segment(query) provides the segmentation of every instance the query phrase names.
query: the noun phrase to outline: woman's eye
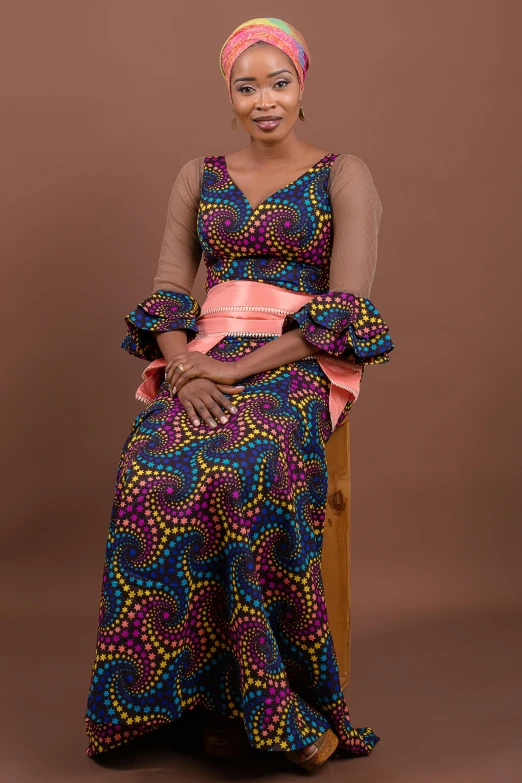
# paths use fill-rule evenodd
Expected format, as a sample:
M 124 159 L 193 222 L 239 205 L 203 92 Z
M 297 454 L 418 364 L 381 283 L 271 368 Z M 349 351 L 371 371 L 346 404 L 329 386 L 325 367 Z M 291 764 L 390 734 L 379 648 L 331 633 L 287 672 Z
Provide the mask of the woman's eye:
M 254 91 L 252 87 L 248 85 L 241 85 L 243 86 L 239 87 L 238 92 L 245 94 L 250 94 L 250 91 Z M 276 82 L 275 86 L 277 87 L 280 85 L 285 86 L 290 83 L 288 80 L 283 79 Z

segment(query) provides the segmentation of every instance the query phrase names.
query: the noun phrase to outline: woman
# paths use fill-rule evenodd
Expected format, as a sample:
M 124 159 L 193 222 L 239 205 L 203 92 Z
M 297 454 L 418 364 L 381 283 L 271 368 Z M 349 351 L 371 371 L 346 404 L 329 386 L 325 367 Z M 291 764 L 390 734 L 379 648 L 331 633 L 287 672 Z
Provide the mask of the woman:
M 171 193 L 167 222 L 153 293 L 126 317 L 129 332 L 121 347 L 150 362 L 137 395 L 149 404 L 137 418 L 122 451 L 105 559 L 96 654 L 86 716 L 90 757 L 174 720 L 195 707 L 203 707 L 211 719 L 205 748 L 217 754 L 215 721 L 220 721 L 225 753 L 239 751 L 242 735 L 247 746 L 286 753 L 288 759 L 312 771 L 335 751 L 368 755 L 379 739 L 370 728 L 353 728 L 341 689 L 338 668 L 327 617 L 320 566 L 328 479 L 324 445 L 356 401 L 365 365 L 387 363 L 393 346 L 384 320 L 368 298 L 374 278 L 381 204 L 367 166 L 355 155 L 334 153 L 298 140 L 294 125 L 304 118 L 302 90 L 311 55 L 298 30 L 277 19 L 254 19 L 235 29 L 221 50 L 220 63 L 233 109 L 233 129 L 240 124 L 250 136 L 249 146 L 234 153 L 195 159 L 183 166 Z M 207 269 L 205 302 L 202 308 L 190 293 L 202 255 Z

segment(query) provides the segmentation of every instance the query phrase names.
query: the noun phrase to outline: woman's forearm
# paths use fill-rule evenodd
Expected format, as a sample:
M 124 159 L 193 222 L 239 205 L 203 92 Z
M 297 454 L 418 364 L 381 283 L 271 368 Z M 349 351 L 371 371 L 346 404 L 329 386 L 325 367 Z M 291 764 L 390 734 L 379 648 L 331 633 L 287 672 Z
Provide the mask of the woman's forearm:
M 322 350 L 305 341 L 300 328 L 294 328 L 289 331 L 239 359 L 234 364 L 234 369 L 237 374 L 237 380 L 250 375 L 279 367 L 317 353 Z
M 300 329 L 296 327 L 230 364 L 230 368 L 237 380 L 257 373 L 276 368 L 281 366 L 318 353 L 320 349 L 312 345 L 305 340 Z M 167 362 L 176 355 L 187 352 L 187 333 L 183 330 L 175 330 L 168 332 L 155 334 L 159 348 Z
M 185 330 L 181 329 L 168 332 L 155 332 L 156 338 L 159 348 L 167 362 L 174 356 L 178 354 L 187 352 L 187 334 Z

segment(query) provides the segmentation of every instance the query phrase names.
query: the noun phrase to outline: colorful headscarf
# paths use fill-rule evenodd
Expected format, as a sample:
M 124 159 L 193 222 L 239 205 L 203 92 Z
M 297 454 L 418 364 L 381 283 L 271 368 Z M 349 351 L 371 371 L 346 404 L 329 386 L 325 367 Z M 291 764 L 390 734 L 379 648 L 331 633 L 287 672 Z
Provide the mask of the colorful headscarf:
M 222 74 L 226 81 L 231 101 L 232 95 L 230 81 L 231 71 L 236 60 L 242 52 L 255 42 L 263 41 L 279 48 L 291 59 L 296 69 L 300 86 L 303 88 L 305 76 L 311 62 L 310 54 L 305 39 L 297 29 L 284 21 L 274 18 L 256 18 L 243 23 L 233 31 L 223 46 L 220 53 L 220 66 Z

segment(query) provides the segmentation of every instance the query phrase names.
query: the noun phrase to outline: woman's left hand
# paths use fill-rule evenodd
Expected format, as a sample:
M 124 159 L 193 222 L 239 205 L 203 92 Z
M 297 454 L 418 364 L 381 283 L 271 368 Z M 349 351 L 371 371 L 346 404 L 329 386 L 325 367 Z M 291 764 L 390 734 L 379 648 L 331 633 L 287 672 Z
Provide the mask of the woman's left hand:
M 179 391 L 187 381 L 200 377 L 208 379 L 220 384 L 234 384 L 241 377 L 238 372 L 237 361 L 225 362 L 214 359 L 203 353 L 195 351 L 175 355 L 168 361 L 165 372 L 165 376 L 168 381 L 173 393 Z M 180 363 L 183 367 L 183 372 L 177 367 Z

